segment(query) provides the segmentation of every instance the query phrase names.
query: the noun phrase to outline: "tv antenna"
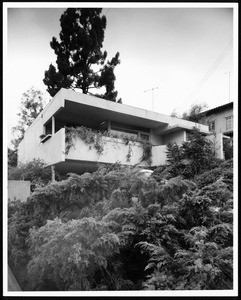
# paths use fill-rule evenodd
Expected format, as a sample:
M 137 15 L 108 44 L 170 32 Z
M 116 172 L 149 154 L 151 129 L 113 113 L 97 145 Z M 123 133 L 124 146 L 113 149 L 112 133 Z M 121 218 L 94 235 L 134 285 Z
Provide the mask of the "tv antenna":
M 152 91 L 152 109 L 154 112 L 154 90 L 159 88 L 157 87 L 155 87 L 144 91 L 144 93 L 147 92 Z

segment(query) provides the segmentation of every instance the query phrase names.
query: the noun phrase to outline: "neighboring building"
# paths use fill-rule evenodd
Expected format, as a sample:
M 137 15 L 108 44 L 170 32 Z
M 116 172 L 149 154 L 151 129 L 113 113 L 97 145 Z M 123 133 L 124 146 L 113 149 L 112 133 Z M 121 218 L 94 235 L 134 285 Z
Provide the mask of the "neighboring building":
M 30 191 L 31 183 L 30 181 L 18 180 L 8 180 L 8 201 L 19 200 L 22 202 L 25 202 L 30 195 Z
M 210 132 L 218 133 L 222 133 L 224 135 L 229 137 L 233 137 L 233 102 L 231 102 L 224 105 L 216 107 L 207 111 L 203 112 L 200 116 L 200 123 L 210 126 L 209 127 Z
M 223 146 L 224 145 L 228 143 L 232 147 L 233 139 L 233 102 L 228 103 L 203 112 L 200 115 L 199 123 L 206 125 L 210 126 L 209 127 L 210 132 L 214 134 L 215 140 L 216 141 L 220 144 L 220 150 L 222 153 L 219 157 L 223 159 L 225 155 L 224 151 Z
M 166 159 L 166 146 L 169 141 L 174 141 L 179 144 L 186 140 L 187 135 L 194 127 L 199 129 L 204 134 L 209 134 L 208 126 L 196 123 L 154 112 L 102 99 L 66 89 L 61 89 L 50 102 L 26 131 L 23 139 L 19 146 L 18 155 L 18 163 L 25 163 L 35 158 L 40 158 L 50 165 L 61 174 L 65 174 L 70 172 L 81 173 L 88 171 L 95 170 L 100 163 L 111 164 L 118 162 L 122 164 L 131 165 L 138 165 L 144 167 L 154 167 L 165 163 Z M 78 126 L 84 126 L 91 129 L 110 133 L 112 137 L 103 137 L 104 141 L 104 148 L 101 154 L 85 143 L 79 138 L 76 139 L 75 145 L 66 152 L 66 127 L 76 127 Z M 127 160 L 127 157 L 130 153 L 130 148 L 121 138 L 112 138 L 117 134 L 123 133 L 132 137 L 138 137 L 144 140 L 149 140 L 152 145 L 151 152 L 152 156 L 152 160 L 151 164 L 141 160 L 143 153 L 143 149 L 140 143 L 136 142 L 132 143 L 131 150 L 131 154 Z

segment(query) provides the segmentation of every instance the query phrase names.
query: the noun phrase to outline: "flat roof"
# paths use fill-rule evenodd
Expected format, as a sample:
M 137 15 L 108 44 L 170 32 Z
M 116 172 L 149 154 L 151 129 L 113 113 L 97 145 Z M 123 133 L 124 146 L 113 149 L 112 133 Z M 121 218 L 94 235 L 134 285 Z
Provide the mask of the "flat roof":
M 202 125 L 189 121 L 173 117 L 152 111 L 124 104 L 118 103 L 67 89 L 62 88 L 52 99 L 36 119 L 30 127 L 38 120 L 41 118 L 44 125 L 50 120 L 52 116 L 56 116 L 59 120 L 64 122 L 81 123 L 86 126 L 96 126 L 101 122 L 109 120 L 125 124 L 154 129 L 158 129 L 160 135 L 161 131 L 168 126 L 174 126 L 178 125 L 178 128 L 191 129 L 198 126 L 201 132 L 208 132 L 208 128 L 206 125 Z

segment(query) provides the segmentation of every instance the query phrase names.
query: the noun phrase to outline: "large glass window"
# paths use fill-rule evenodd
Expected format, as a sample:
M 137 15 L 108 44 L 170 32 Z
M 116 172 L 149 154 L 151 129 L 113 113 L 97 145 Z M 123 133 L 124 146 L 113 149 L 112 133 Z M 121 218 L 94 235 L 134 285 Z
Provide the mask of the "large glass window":
M 150 129 L 146 128 L 142 128 L 125 124 L 119 124 L 111 121 L 111 128 L 110 132 L 114 134 L 123 134 L 126 136 L 137 138 L 138 137 L 144 140 L 149 140 L 150 136 Z

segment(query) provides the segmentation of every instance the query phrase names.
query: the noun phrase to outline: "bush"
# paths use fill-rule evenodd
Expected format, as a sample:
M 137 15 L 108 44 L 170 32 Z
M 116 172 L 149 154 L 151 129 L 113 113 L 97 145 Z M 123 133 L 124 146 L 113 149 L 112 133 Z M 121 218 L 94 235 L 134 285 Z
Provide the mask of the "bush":
M 226 160 L 234 158 L 233 157 L 233 139 L 230 140 L 226 140 L 225 138 L 223 145 L 224 155 Z
M 8 166 L 9 168 L 14 167 L 18 166 L 17 165 L 17 150 L 13 150 L 10 148 L 8 148 Z
M 167 146 L 168 167 L 167 170 L 173 177 L 181 175 L 188 179 L 193 178 L 194 176 L 218 166 L 219 160 L 216 159 L 213 152 L 211 142 L 206 139 L 199 131 L 195 129 L 189 136 L 190 140 L 186 142 L 183 142 L 181 146 L 179 146 L 175 143 L 169 143 Z
M 70 174 L 68 178 L 36 189 L 25 203 L 16 202 L 9 204 L 9 262 L 23 290 L 105 290 L 176 289 L 232 289 L 232 203 L 231 174 L 232 162 L 228 161 L 219 165 L 219 168 L 196 175 L 195 180 L 187 179 L 183 176 L 163 179 L 161 170 L 148 177 L 141 175 L 138 168 L 123 167 L 118 165 L 111 167 L 103 166 L 93 173 L 86 173 L 82 175 Z
M 232 191 L 233 187 L 233 159 L 223 162 L 217 167 L 213 169 L 207 171 L 195 176 L 194 181 L 197 185 L 200 188 L 204 187 L 215 182 L 219 179 L 223 179 L 221 180 L 228 185 L 228 189 Z
M 26 180 L 31 181 L 32 184 L 43 186 L 48 184 L 51 180 L 51 168 L 43 161 L 39 159 L 35 159 L 25 164 L 21 164 L 18 166 L 14 168 L 9 168 L 8 175 L 8 179 L 11 180 Z
M 118 251 L 119 239 L 109 228 L 109 224 L 102 221 L 97 221 L 92 218 L 84 218 L 80 220 L 74 220 L 63 223 L 59 218 L 52 221 L 48 221 L 46 225 L 38 229 L 32 229 L 30 232 L 30 239 L 29 239 L 31 259 L 28 264 L 28 271 L 32 290 L 89 290 L 98 289 L 103 285 L 112 280 L 107 270 L 109 257 Z M 99 280 L 96 280 L 95 275 L 97 270 L 103 273 Z

